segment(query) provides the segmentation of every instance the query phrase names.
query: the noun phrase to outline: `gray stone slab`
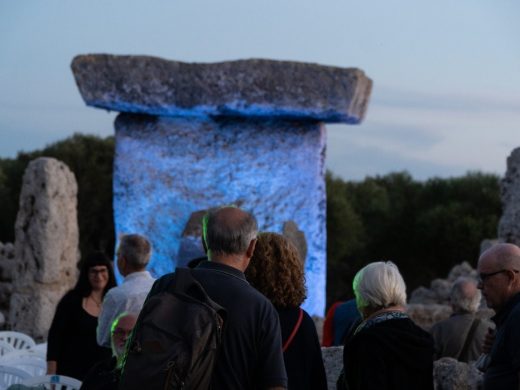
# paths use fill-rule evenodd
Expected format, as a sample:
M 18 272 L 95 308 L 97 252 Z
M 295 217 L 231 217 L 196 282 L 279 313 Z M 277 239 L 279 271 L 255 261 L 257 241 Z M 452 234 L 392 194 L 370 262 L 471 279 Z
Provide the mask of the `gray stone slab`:
M 372 83 L 362 70 L 354 68 L 343 68 L 296 62 L 255 59 L 213 63 L 186 63 L 145 56 L 121 56 L 98 54 L 76 56 L 72 63 L 72 69 L 81 94 L 87 105 L 122 112 L 169 116 L 223 116 L 296 118 L 335 123 L 341 122 L 355 124 L 362 120 L 367 109 Z
M 325 303 L 325 231 L 325 187 L 324 178 L 325 126 L 317 122 L 270 120 L 226 120 L 160 117 L 140 115 L 120 114 L 116 120 L 116 150 L 114 172 L 114 205 L 116 236 L 122 233 L 140 233 L 151 239 L 154 250 L 148 269 L 156 276 L 172 271 L 179 262 L 179 250 L 186 226 L 193 212 L 227 204 L 239 204 L 256 215 L 260 230 L 281 233 L 287 220 L 293 221 L 304 234 L 307 245 L 307 256 L 305 266 L 308 298 L 303 307 L 311 314 L 323 315 Z

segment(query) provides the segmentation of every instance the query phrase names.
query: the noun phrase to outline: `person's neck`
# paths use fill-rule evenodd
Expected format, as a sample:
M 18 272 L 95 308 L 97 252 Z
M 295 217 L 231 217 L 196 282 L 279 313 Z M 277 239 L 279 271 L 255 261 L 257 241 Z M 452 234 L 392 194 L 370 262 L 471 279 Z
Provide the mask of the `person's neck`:
M 101 302 L 103 298 L 103 290 L 93 290 L 95 289 L 91 290 L 90 296 L 96 300 L 96 301 Z
M 374 317 L 387 312 L 396 312 L 394 311 L 403 312 L 406 310 L 403 306 L 397 305 L 396 306 L 392 306 L 385 308 L 378 309 L 374 309 L 368 313 L 365 319 L 368 320 Z
M 126 277 L 134 273 L 142 272 L 146 270 L 146 268 L 142 268 L 140 269 L 127 269 L 123 272 L 125 273 L 121 273 L 123 277 Z
M 245 261 L 244 256 L 239 254 L 235 254 L 231 255 L 212 255 L 210 261 L 217 263 L 223 264 L 234 268 L 240 270 L 238 271 L 244 272 L 247 267 L 247 261 Z

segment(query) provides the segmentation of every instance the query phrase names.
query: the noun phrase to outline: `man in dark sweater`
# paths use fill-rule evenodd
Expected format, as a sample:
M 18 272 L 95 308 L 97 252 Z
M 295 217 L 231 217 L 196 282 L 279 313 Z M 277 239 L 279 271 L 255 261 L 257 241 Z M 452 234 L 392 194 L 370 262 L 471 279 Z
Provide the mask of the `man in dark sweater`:
M 489 307 L 495 310 L 496 314 L 492 319 L 497 326 L 496 337 L 490 352 L 490 361 L 484 376 L 484 386 L 486 390 L 518 389 L 520 385 L 520 248 L 512 244 L 501 243 L 494 246 L 483 253 L 478 261 L 479 287 Z
M 203 238 L 209 261 L 202 261 L 192 272 L 193 277 L 200 283 L 210 298 L 226 310 L 222 342 L 219 349 L 211 383 L 211 390 L 240 390 L 244 389 L 273 390 L 287 389 L 287 380 L 282 351 L 280 325 L 277 312 L 269 300 L 248 284 L 244 274 L 254 251 L 257 239 L 257 223 L 252 215 L 236 207 L 224 207 L 209 211 L 203 221 Z M 172 280 L 174 275 L 168 274 L 159 279 L 152 289 L 147 299 L 165 289 Z

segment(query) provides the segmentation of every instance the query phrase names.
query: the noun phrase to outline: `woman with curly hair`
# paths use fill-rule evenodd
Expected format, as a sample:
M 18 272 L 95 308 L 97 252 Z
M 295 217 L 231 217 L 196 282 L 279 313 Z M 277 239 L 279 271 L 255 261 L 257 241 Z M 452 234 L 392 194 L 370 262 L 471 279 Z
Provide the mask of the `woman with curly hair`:
M 280 320 L 282 336 L 282 344 L 284 352 L 284 360 L 288 378 L 288 388 L 301 390 L 310 389 L 316 390 L 327 389 L 326 376 L 319 341 L 314 323 L 310 316 L 300 306 L 306 297 L 305 279 L 303 265 L 297 250 L 291 242 L 281 235 L 274 233 L 260 233 L 253 256 L 245 274 L 250 284 L 268 298 L 278 311 Z

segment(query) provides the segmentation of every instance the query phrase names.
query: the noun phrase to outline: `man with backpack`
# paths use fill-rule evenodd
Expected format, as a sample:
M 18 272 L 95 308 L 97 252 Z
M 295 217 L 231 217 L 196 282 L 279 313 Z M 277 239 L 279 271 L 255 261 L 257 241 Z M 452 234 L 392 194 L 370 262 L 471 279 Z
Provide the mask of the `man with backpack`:
M 236 207 L 223 207 L 209 212 L 203 219 L 203 237 L 209 261 L 202 262 L 194 270 L 179 269 L 174 273 L 163 276 L 154 285 L 143 308 L 128 349 L 127 358 L 121 380 L 121 389 L 139 388 L 140 383 L 146 383 L 148 389 L 208 389 L 217 390 L 250 389 L 286 389 L 287 379 L 283 359 L 280 328 L 278 316 L 272 304 L 246 281 L 244 273 L 253 254 L 256 243 L 257 223 L 252 215 Z M 176 343 L 171 340 L 182 340 Z

